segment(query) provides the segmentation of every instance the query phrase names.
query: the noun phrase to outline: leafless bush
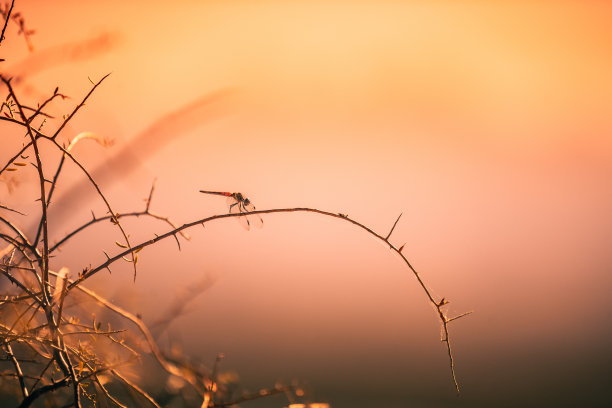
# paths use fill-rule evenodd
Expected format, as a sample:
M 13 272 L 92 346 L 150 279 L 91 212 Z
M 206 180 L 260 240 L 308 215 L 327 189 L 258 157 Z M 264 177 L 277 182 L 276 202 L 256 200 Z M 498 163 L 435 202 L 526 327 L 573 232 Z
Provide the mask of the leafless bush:
M 85 139 L 93 139 L 104 146 L 109 142 L 91 133 L 82 133 L 65 144 L 59 142 L 62 132 L 108 75 L 94 84 L 83 99 L 58 122 L 54 131 L 47 131 L 47 120 L 53 117 L 47 111 L 54 101 L 65 97 L 57 88 L 45 99 L 33 106 L 23 103 L 13 86 L 10 78 L 0 76 L 6 95 L 0 109 L 0 118 L 6 127 L 20 129 L 25 135 L 25 141 L 0 168 L 0 176 L 14 183 L 27 166 L 34 166 L 37 176 L 37 199 L 40 203 L 40 214 L 27 216 L 18 208 L 12 208 L 0 199 L 0 272 L 5 281 L 0 284 L 0 382 L 2 395 L 13 395 L 17 407 L 28 407 L 40 399 L 55 407 L 92 405 L 125 407 L 131 404 L 160 406 L 157 400 L 161 397 L 142 385 L 142 378 L 129 370 L 134 362 L 150 357 L 169 380 L 169 390 L 179 395 L 186 384 L 191 391 L 181 395 L 187 400 L 196 398 L 200 407 L 224 407 L 275 394 L 285 393 L 291 402 L 303 392 L 296 384 L 279 384 L 252 394 L 239 394 L 234 378 L 219 375 L 220 354 L 211 369 L 194 364 L 180 354 L 163 352 L 140 317 L 114 304 L 85 286 L 86 281 L 99 272 L 111 268 L 116 262 L 130 262 L 135 280 L 137 276 L 139 251 L 164 239 L 188 239 L 187 229 L 216 220 L 244 216 L 240 211 L 206 217 L 178 226 L 165 216 L 153 213 L 150 209 L 154 185 L 143 210 L 124 213 L 116 212 L 105 194 L 85 166 L 72 153 L 73 146 Z M 75 166 L 94 189 L 107 210 L 104 216 L 92 215 L 91 219 L 56 242 L 50 242 L 48 210 L 66 162 Z M 72 278 L 61 262 L 69 253 L 56 257 L 58 249 L 85 230 L 104 222 L 112 223 L 122 237 L 121 242 L 117 241 L 117 251 L 100 264 L 85 268 Z M 400 217 L 385 236 L 343 214 L 311 208 L 282 208 L 249 212 L 253 215 L 296 212 L 308 212 L 350 223 L 383 242 L 400 258 L 414 275 L 437 312 L 442 326 L 442 341 L 446 344 L 453 384 L 458 389 L 448 329 L 448 324 L 459 317 L 449 318 L 444 311 L 445 299 L 436 300 L 402 252 L 403 247 L 395 247 L 389 239 Z M 167 224 L 168 231 L 142 242 L 132 242 L 122 223 L 126 217 L 151 217 Z M 5 21 L 1 39 L 10 20 L 16 23 L 30 48 L 32 32 L 25 28 L 24 17 L 14 14 L 12 3 L 0 9 Z M 86 303 L 115 314 L 117 319 L 98 320 Z M 41 152 L 42 145 L 58 152 L 61 156 L 58 163 Z M 27 235 L 22 228 L 25 220 L 31 223 L 36 218 L 38 226 L 33 234 Z M 160 323 L 161 327 L 182 309 L 180 303 Z M 234 193 L 238 208 L 248 203 L 243 196 Z M 201 290 L 211 283 L 203 281 Z

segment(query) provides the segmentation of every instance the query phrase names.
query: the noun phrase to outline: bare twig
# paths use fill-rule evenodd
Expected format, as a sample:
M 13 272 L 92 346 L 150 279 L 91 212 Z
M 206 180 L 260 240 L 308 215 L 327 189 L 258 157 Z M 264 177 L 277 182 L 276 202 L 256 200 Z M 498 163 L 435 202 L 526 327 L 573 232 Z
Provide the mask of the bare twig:
M 50 186 L 48 195 L 47 200 L 47 206 L 49 205 L 54 192 L 67 155 L 68 154 L 64 153 L 61 158 L 54 176 Z M 78 134 L 75 138 L 74 137 L 65 151 L 70 152 L 79 141 L 89 138 L 93 138 L 99 143 L 105 145 L 109 145 L 105 141 L 90 133 L 86 132 Z M 39 223 L 38 229 L 36 235 L 34 242 L 37 243 L 41 233 L 42 223 Z
M 2 31 L 0 37 L 0 44 L 1 44 L 5 37 L 5 33 L 8 23 L 8 22 L 14 6 L 14 0 L 12 0 L 10 8 L 5 16 L 4 15 L 5 20 Z
M 194 379 L 189 376 L 185 376 L 182 370 L 180 370 L 177 366 L 166 359 L 156 343 L 147 326 L 143 323 L 141 319 L 124 309 L 110 302 L 106 299 L 81 284 L 76 286 L 79 290 L 97 301 L 97 302 L 126 319 L 131 321 L 137 326 L 144 337 L 153 355 L 163 369 L 168 373 L 182 378 L 194 387 L 194 388 L 198 393 L 203 394 L 203 385 L 195 383 Z
M 17 408 L 26 408 L 30 406 L 34 401 L 43 395 L 47 393 L 55 390 L 61 387 L 66 387 L 69 383 L 69 377 L 65 377 L 59 381 L 55 381 L 50 384 L 41 387 L 33 391 L 28 397 L 24 398 L 20 404 Z
M 52 141 L 58 149 L 59 149 L 77 165 L 89 180 L 91 184 L 97 191 L 98 195 L 102 200 L 106 206 L 110 214 L 115 214 L 109 202 L 106 197 L 102 192 L 98 185 L 89 173 L 84 167 L 70 152 L 60 145 L 59 145 L 55 139 L 52 139 Z M 116 218 L 114 224 L 116 224 L 124 238 L 126 243 L 128 247 L 131 247 L 129 238 L 123 227 Z M 134 281 L 136 278 L 136 264 L 133 251 L 131 254 L 131 261 L 133 265 L 134 275 Z
M 129 387 L 134 390 L 143 397 L 153 406 L 156 408 L 161 408 L 159 404 L 148 394 L 138 386 L 121 375 L 115 370 L 111 370 L 112 375 L 113 374 Z
M 85 104 L 85 103 L 95 90 L 110 74 L 109 72 L 97 82 L 93 86 L 86 96 L 82 100 L 75 108 L 66 118 L 56 131 L 51 137 L 54 141 L 67 124 L 74 116 Z
M 29 392 L 24 379 L 24 375 L 19 363 L 14 354 L 10 344 L 6 344 L 4 347 L 5 351 L 10 358 L 15 368 L 16 373 L 18 378 L 23 398 L 28 398 Z
M 103 221 L 120 219 L 126 217 L 136 217 L 147 216 L 164 222 L 171 227 L 175 229 L 179 227 L 168 217 L 165 217 L 151 212 L 151 211 L 146 210 L 135 212 L 121 213 L 99 217 L 93 216 L 92 220 L 91 220 L 72 231 L 50 248 L 50 253 L 52 253 L 71 238 L 75 236 L 80 232 L 87 228 Z M 177 232 L 186 240 L 191 240 L 190 236 L 184 231 Z
M 40 189 L 40 196 L 42 211 L 41 219 L 43 234 L 43 251 L 41 259 L 42 278 L 43 288 L 43 298 L 46 304 L 49 304 L 48 281 L 48 273 L 49 267 L 48 263 L 49 257 L 47 222 L 47 210 L 45 188 L 45 180 L 42 163 L 36 137 L 32 131 L 29 120 L 25 114 L 11 85 L 10 80 L 0 75 L 0 79 L 4 82 L 8 89 L 10 95 L 13 99 L 18 107 L 21 118 L 24 122 L 34 150 L 37 165 L 36 167 L 38 172 Z M 50 308 L 46 313 L 51 317 Z
M 25 216 L 27 215 L 21 212 L 8 207 L 2 204 L 0 204 L 0 208 L 9 211 Z

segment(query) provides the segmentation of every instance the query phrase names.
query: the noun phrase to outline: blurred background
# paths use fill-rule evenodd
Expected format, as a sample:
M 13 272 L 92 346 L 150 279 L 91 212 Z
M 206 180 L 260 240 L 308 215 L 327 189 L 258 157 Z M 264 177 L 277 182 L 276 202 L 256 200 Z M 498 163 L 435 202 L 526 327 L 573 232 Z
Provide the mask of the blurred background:
M 154 324 L 180 299 L 191 299 L 161 338 L 162 345 L 180 344 L 184 351 L 211 366 L 218 352 L 225 352 L 222 369 L 237 372 L 242 383 L 251 390 L 297 379 L 307 382 L 314 400 L 329 402 L 331 407 L 603 407 L 612 404 L 610 365 L 612 234 L 612 5 L 603 2 L 367 1 L 22 1 L 15 4 L 33 30 L 31 50 L 12 25 L 2 46 L 2 73 L 12 76 L 23 101 L 34 105 L 58 88 L 72 99 L 57 102 L 51 111 L 59 116 L 70 112 L 97 80 L 111 73 L 64 132 L 65 141 L 86 130 L 115 141 L 106 149 L 85 140 L 73 152 L 94 173 L 114 208 L 119 212 L 142 209 L 154 178 L 157 182 L 151 209 L 180 223 L 227 211 L 224 198 L 199 194 L 200 189 L 243 192 L 260 209 L 304 206 L 345 213 L 385 236 L 399 214 L 404 213 L 390 240 L 399 245 L 437 297 L 450 300 L 449 314 L 475 313 L 450 325 L 461 396 L 455 396 L 437 315 L 408 269 L 383 245 L 348 223 L 312 214 L 272 214 L 264 217 L 265 228 L 246 232 L 234 219 L 221 220 L 190 231 L 191 241 L 169 241 L 141 252 L 137 282 L 126 264 L 96 276 L 89 285 Z M 57 239 L 105 209 L 73 166 L 67 166 L 52 207 L 50 225 Z M 106 259 L 102 251 L 117 252 L 118 231 L 107 224 L 64 246 L 54 267 L 68 266 L 73 274 Z M 37 214 L 35 173 L 23 170 L 16 187 L 7 177 L 0 182 L 1 201 Z M 168 230 L 164 224 L 140 218 L 125 223 L 135 243 Z M 2 164 L 22 143 L 21 137 L 7 134 L 2 140 Z M 280 397 L 244 406 L 280 407 L 287 403 Z M 193 298 L 189 290 L 208 278 L 215 282 Z M 49 121 L 42 130 L 51 133 L 57 122 Z

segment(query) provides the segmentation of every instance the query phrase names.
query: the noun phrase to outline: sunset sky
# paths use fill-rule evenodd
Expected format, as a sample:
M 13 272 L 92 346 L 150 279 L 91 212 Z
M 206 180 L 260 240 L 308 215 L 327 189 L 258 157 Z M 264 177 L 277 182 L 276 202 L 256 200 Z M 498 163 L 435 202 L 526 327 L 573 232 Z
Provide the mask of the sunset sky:
M 450 325 L 461 395 L 455 396 L 436 314 L 411 272 L 386 247 L 348 223 L 312 214 L 269 214 L 262 230 L 246 231 L 230 218 L 190 231 L 192 238 L 178 253 L 174 240 L 142 252 L 139 276 L 134 284 L 128 266 L 95 277 L 90 285 L 153 322 L 188 287 L 208 275 L 217 279 L 176 322 L 173 340 L 182 342 L 186 350 L 211 365 L 217 352 L 225 352 L 224 369 L 236 371 L 251 389 L 294 379 L 307 380 L 315 399 L 330 402 L 331 407 L 600 407 L 612 405 L 609 339 L 612 323 L 609 295 L 612 277 L 612 5 L 605 2 L 439 1 L 39 1 L 17 0 L 16 7 L 35 31 L 32 53 L 12 26 L 1 48 L 3 73 L 13 76 L 23 99 L 34 105 L 57 87 L 72 98 L 55 104 L 53 112 L 59 116 L 70 111 L 102 76 L 111 73 L 64 133 L 67 140 L 86 130 L 115 141 L 109 149 L 85 141 L 73 151 L 99 176 L 100 184 L 118 211 L 141 209 L 154 178 L 158 179 L 152 208 L 180 223 L 227 211 L 224 198 L 201 195 L 198 190 L 241 191 L 260 209 L 306 207 L 344 213 L 385 236 L 399 214 L 404 213 L 390 240 L 405 253 L 437 297 L 450 299 L 449 314 L 475 313 Z M 90 209 L 104 213 L 92 190 L 79 185 L 79 172 L 68 169 L 49 220 L 58 237 L 89 219 Z M 106 225 L 65 248 L 58 260 L 75 272 L 104 260 L 102 249 L 116 252 L 117 231 Z M 24 172 L 21 186 L 11 195 L 0 181 L 1 199 L 37 212 L 32 200 L 34 174 Z M 167 226 L 142 219 L 125 224 L 136 243 L 167 230 Z M 0 159 L 2 165 L 22 140 L 17 136 L 1 144 Z M 283 399 L 245 406 L 283 406 Z

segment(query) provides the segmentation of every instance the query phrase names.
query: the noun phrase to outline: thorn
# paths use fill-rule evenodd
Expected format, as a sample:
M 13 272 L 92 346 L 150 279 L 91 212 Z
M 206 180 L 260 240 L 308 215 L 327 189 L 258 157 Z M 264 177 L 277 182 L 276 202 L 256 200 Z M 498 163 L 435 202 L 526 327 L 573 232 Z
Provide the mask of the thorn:
M 452 318 L 447 319 L 447 323 L 458 319 L 464 317 L 473 313 L 473 311 L 469 311 L 459 315 Z
M 386 240 L 388 240 L 389 239 L 397 224 L 399 220 L 403 214 L 404 213 L 400 213 L 400 214 L 396 220 L 388 234 L 385 239 Z

